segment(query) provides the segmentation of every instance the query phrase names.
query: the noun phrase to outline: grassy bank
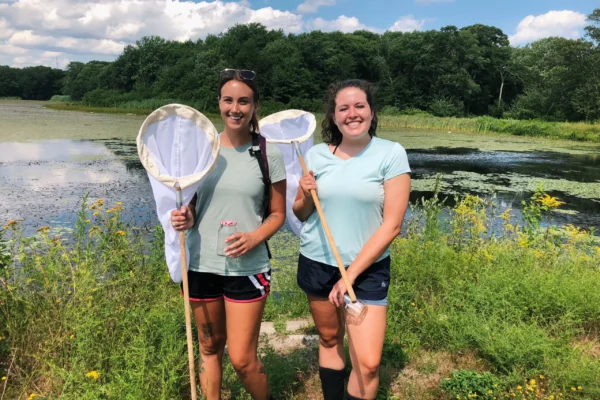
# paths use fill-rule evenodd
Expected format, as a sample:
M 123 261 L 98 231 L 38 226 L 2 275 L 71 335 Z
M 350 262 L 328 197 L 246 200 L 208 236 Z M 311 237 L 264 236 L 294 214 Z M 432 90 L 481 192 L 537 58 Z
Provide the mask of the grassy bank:
M 493 133 L 508 134 L 520 136 L 546 137 L 550 138 L 583 141 L 600 142 L 600 124 L 557 122 L 549 122 L 537 120 L 524 120 L 498 119 L 485 116 L 468 118 L 438 117 L 427 115 L 403 115 L 389 116 L 383 115 L 380 119 L 380 127 L 387 129 L 420 129 L 476 133 Z
M 559 201 L 538 191 L 525 207 L 525 224 L 517 226 L 508 211 L 497 216 L 495 202 L 467 195 L 451 209 L 434 200 L 413 205 L 413 215 L 402 236 L 392 244 L 392 282 L 389 295 L 389 321 L 382 366 L 380 399 L 445 399 L 470 398 L 497 399 L 600 399 L 600 290 L 600 244 L 595 237 L 576 228 L 541 228 L 539 223 L 559 205 Z M 184 319 L 178 287 L 170 282 L 163 260 L 161 230 L 157 229 L 151 241 L 146 234 L 120 221 L 121 204 L 110 207 L 99 200 L 90 205 L 83 204 L 75 231 L 61 234 L 42 226 L 34 237 L 21 237 L 17 220 L 3 226 L 0 254 L 10 254 L 0 259 L 0 394 L 7 399 L 50 398 L 73 399 L 133 398 L 138 399 L 188 398 Z M 318 390 L 315 348 L 297 349 L 285 354 L 264 342 L 260 350 L 275 393 L 281 399 L 316 399 Z M 281 233 L 270 241 L 275 254 L 273 294 L 269 299 L 264 319 L 278 323 L 308 315 L 307 303 L 295 283 L 295 265 L 298 248 L 297 238 Z M 225 398 L 248 399 L 229 363 L 225 365 Z M 450 216 L 441 222 L 441 212 Z

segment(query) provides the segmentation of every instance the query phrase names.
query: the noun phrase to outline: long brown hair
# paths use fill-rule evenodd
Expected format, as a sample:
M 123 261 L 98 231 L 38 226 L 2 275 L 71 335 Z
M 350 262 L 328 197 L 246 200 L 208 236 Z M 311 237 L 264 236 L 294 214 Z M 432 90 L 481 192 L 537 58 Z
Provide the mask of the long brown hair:
M 220 77 L 219 81 L 218 94 L 218 99 L 221 100 L 221 91 L 223 86 L 228 82 L 232 80 L 240 81 L 249 87 L 253 92 L 253 100 L 255 104 L 255 111 L 250 120 L 249 125 L 251 134 L 255 134 L 259 133 L 259 126 L 257 116 L 257 112 L 259 105 L 259 101 L 260 97 L 257 83 L 255 78 L 252 80 L 243 79 L 240 75 L 239 70 L 231 76 L 224 77 Z
M 376 131 L 378 123 L 377 113 L 375 107 L 373 90 L 371 84 L 363 80 L 353 79 L 334 83 L 329 86 L 326 99 L 326 115 L 322 122 L 322 137 L 324 142 L 336 146 L 340 144 L 342 140 L 342 134 L 334 121 L 336 102 L 335 100 L 338 93 L 345 88 L 352 87 L 362 90 L 365 94 L 373 116 L 368 132 L 371 137 L 376 136 Z

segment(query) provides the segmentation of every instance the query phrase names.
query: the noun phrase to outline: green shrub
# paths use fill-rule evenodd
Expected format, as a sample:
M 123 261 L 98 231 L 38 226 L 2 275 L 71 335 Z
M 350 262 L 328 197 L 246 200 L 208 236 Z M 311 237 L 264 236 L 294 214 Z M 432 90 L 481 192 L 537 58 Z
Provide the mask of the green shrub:
M 467 399 L 474 398 L 486 400 L 493 400 L 497 398 L 498 387 L 500 380 L 489 372 L 481 373 L 470 370 L 459 370 L 451 373 L 451 377 L 443 380 L 440 385 L 441 389 L 451 395 L 453 399 Z
M 429 107 L 431 112 L 434 116 L 443 117 L 456 117 L 464 115 L 464 105 L 460 101 L 452 99 L 442 98 L 434 99 Z

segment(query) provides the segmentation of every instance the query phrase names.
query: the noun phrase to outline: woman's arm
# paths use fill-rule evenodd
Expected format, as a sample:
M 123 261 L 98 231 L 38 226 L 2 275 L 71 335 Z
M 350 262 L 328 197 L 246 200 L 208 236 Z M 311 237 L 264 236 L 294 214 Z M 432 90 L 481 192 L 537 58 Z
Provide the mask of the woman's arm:
M 384 189 L 383 223 L 369 239 L 363 247 L 356 258 L 346 271 L 351 284 L 354 284 L 356 278 L 377 260 L 381 256 L 391 243 L 400 233 L 403 220 L 408 206 L 410 190 L 410 174 L 405 173 L 385 181 L 383 185 Z M 348 292 L 342 279 L 334 287 L 331 292 L 329 298 L 332 303 L 338 306 L 343 305 L 343 295 Z
M 300 179 L 298 190 L 293 207 L 293 211 L 295 215 L 301 222 L 305 222 L 314 211 L 315 209 L 315 205 L 309 190 L 313 189 L 316 191 L 317 187 L 313 172 L 310 171 Z
M 271 198 L 270 207 L 271 213 L 257 229 L 251 232 L 239 232 L 232 235 L 226 239 L 226 242 L 231 244 L 225 248 L 225 256 L 238 257 L 246 253 L 254 248 L 262 242 L 267 240 L 277 232 L 283 225 L 285 221 L 286 195 L 286 180 L 284 180 L 271 184 Z

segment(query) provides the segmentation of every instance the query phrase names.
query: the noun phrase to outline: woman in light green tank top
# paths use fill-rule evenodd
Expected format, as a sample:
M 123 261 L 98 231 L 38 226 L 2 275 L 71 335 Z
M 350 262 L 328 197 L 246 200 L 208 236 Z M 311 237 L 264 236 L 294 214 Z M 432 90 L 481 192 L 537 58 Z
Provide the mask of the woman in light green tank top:
M 226 342 L 230 361 L 249 394 L 256 400 L 272 400 L 264 367 L 258 359 L 257 352 L 260 325 L 270 285 L 270 266 L 265 241 L 280 229 L 285 220 L 286 188 L 285 171 L 281 154 L 274 146 L 267 149 L 269 169 L 270 187 L 265 188 L 261 167 L 255 153 L 250 152 L 252 143 L 258 133 L 257 112 L 259 97 L 254 71 L 226 69 L 221 74 L 219 85 L 219 107 L 225 127 L 220 136 L 220 153 L 215 168 L 203 178 L 192 203 L 172 212 L 171 220 L 176 230 L 188 230 L 187 244 L 190 255 L 188 278 L 190 298 L 200 341 L 200 381 L 203 395 L 209 400 L 221 399 L 222 361 Z M 237 222 L 237 232 L 230 235 L 223 241 L 218 232 L 222 222 L 229 229 L 234 225 L 226 220 Z M 263 222 L 263 212 L 267 205 L 269 210 Z M 270 202 L 262 203 L 270 191 Z
M 379 381 L 378 371 L 385 336 L 387 312 L 387 295 L 390 279 L 389 245 L 399 234 L 408 203 L 410 188 L 410 170 L 405 150 L 397 143 L 374 137 L 377 123 L 370 84 L 359 80 L 351 80 L 332 85 L 328 93 L 327 113 L 322 128 L 324 142 L 310 149 L 306 158 L 309 173 L 302 177 L 294 205 L 294 212 L 300 221 L 306 221 L 301 232 L 301 248 L 297 277 L 298 283 L 307 295 L 312 315 L 320 337 L 319 358 L 319 371 L 325 400 L 357 399 L 373 399 L 377 396 Z M 356 295 L 368 308 L 365 318 L 359 325 L 347 318 L 342 308 L 347 288 L 340 275 L 310 194 L 311 189 L 317 190 L 321 205 Z M 346 393 L 344 393 L 345 366 L 344 337 L 347 328 L 352 368 Z

